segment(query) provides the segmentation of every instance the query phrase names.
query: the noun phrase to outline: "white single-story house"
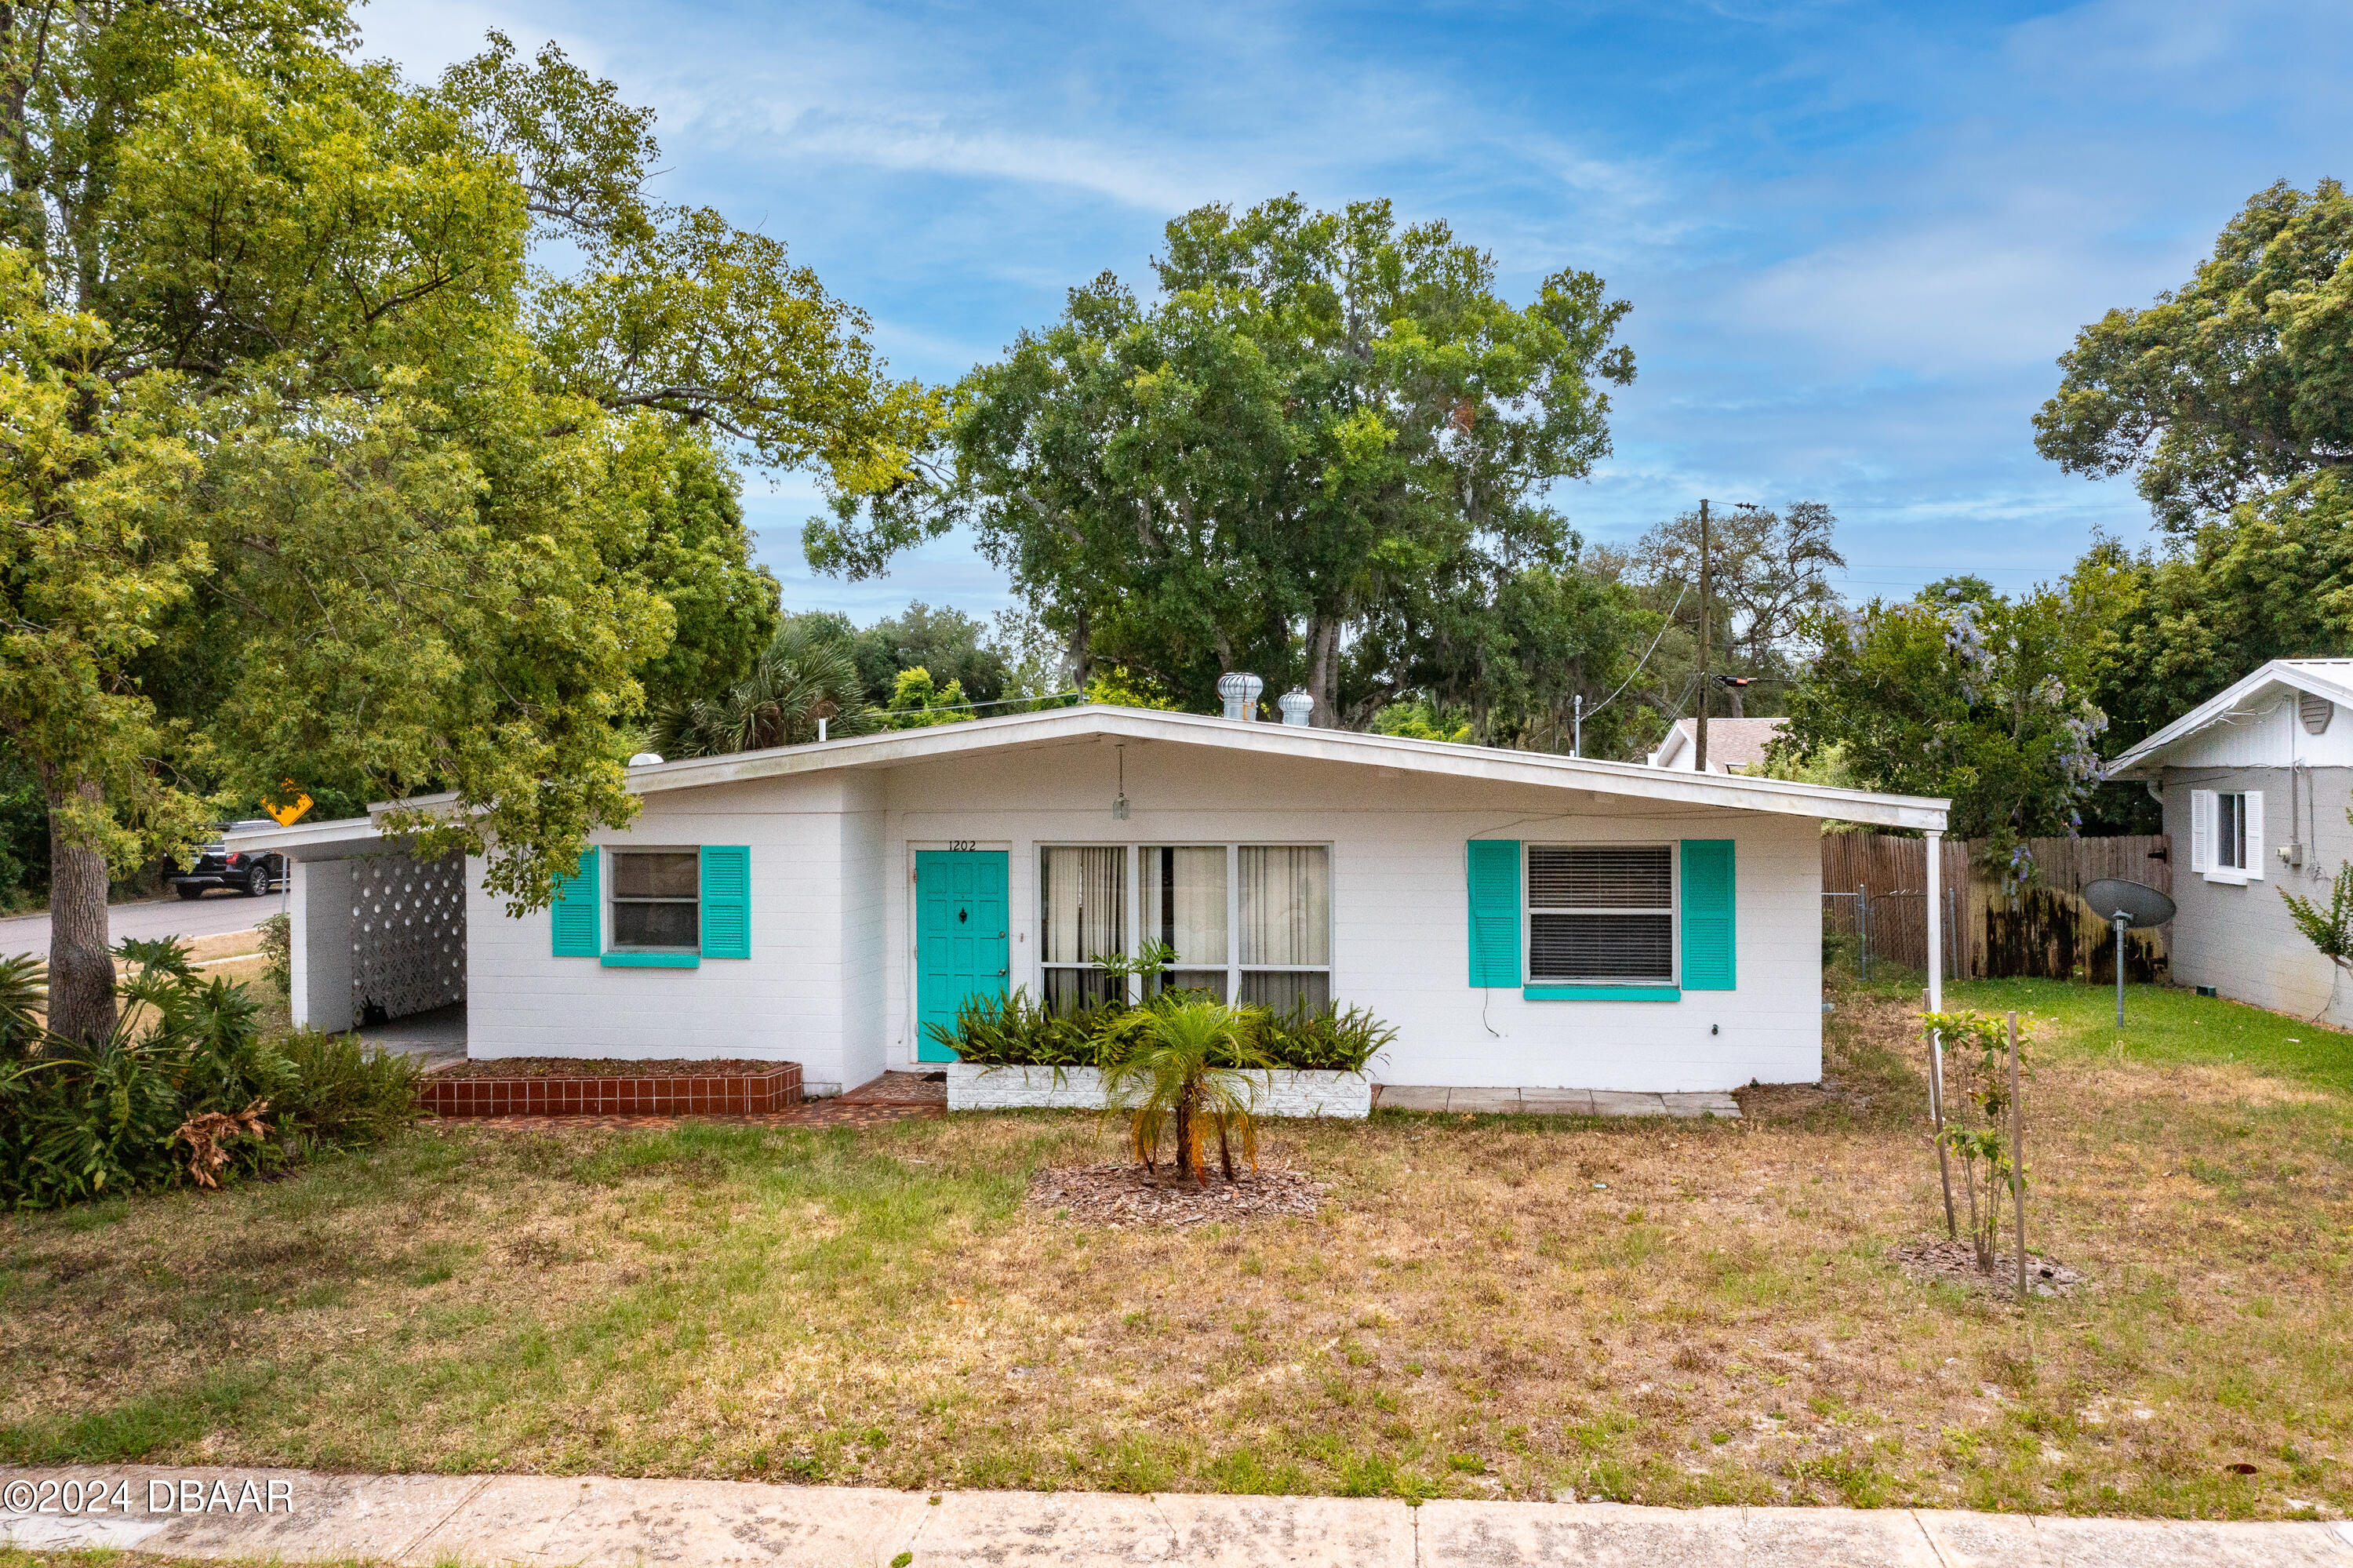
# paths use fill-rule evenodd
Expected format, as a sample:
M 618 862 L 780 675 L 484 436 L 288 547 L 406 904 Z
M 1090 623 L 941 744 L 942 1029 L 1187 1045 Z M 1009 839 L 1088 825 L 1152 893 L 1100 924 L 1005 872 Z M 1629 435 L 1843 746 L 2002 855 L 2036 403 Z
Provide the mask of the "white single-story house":
M 731 1057 L 797 1061 L 812 1095 L 950 1057 L 924 1031 L 971 995 L 1014 986 L 1056 1000 L 1101 994 L 1113 984 L 1091 960 L 1165 942 L 1181 982 L 1268 1007 L 1362 1005 L 1398 1030 L 1372 1075 L 1392 1085 L 1686 1091 L 1818 1079 L 1821 1065 L 1820 824 L 1825 818 L 1942 833 L 1947 801 L 1230 718 L 1091 705 L 629 769 L 643 811 L 629 826 L 598 832 L 556 906 L 513 919 L 482 886 L 480 863 L 462 867 L 461 938 L 466 1040 L 470 1056 Z M 393 1012 L 371 943 L 431 947 L 417 904 L 440 869 L 398 856 L 369 818 L 238 833 L 239 847 L 280 849 L 291 861 L 296 1015 L 322 1028 L 350 1027 L 360 1007 Z M 365 871 L 370 857 L 416 874 Z
M 2111 779 L 2141 781 L 2159 801 L 2177 859 L 2169 962 L 2175 980 L 2255 1004 L 2353 1027 L 2353 988 L 2339 988 L 2337 970 L 2294 926 L 2281 890 L 2325 901 L 2337 869 L 2353 855 L 2353 830 L 2345 814 L 2353 789 L 2353 659 L 2274 660 L 2116 758 L 2107 767 Z
M 1708 771 L 1722 773 L 1744 773 L 1763 764 L 1768 746 L 1788 724 L 1785 717 L 1711 717 L 1708 722 Z M 1695 717 L 1676 720 L 1660 744 L 1648 757 L 1648 766 L 1697 771 L 1697 726 Z

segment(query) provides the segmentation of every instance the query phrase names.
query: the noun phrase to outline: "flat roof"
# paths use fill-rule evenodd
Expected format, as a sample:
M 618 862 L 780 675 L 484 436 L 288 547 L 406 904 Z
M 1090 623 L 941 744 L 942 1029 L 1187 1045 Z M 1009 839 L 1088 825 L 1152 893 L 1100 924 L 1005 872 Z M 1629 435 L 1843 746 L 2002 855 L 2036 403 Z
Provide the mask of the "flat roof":
M 1087 705 L 700 758 L 685 758 L 628 768 L 628 788 L 641 795 L 842 769 L 866 769 L 1098 736 L 1176 743 L 1242 754 L 1378 767 L 1423 775 L 1593 791 L 1621 797 L 1851 821 L 1894 829 L 1944 831 L 1949 800 L 1864 791 L 1742 775 L 1705 774 L 1629 763 L 1362 733 L 1101 705 Z M 455 796 L 444 794 L 372 805 L 370 817 L 232 833 L 237 847 L 297 852 L 381 837 L 375 817 L 397 807 L 427 809 L 454 803 Z

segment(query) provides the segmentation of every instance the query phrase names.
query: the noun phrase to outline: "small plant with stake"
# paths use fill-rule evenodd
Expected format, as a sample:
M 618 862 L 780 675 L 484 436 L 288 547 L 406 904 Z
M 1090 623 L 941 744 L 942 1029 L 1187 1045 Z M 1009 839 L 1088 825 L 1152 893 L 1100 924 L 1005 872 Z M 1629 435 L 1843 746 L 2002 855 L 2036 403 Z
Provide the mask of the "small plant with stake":
M 1103 1079 L 1107 1108 L 1129 1113 L 1131 1148 L 1147 1171 L 1155 1170 L 1163 1136 L 1173 1132 L 1176 1176 L 1206 1183 L 1206 1145 L 1214 1134 L 1222 1174 L 1234 1181 L 1236 1145 L 1254 1167 L 1256 1088 L 1248 1074 L 1267 1065 L 1254 1044 L 1259 1023 L 1254 1010 L 1208 1001 L 1190 1001 L 1132 1009 L 1116 1023 Z
M 1941 1150 L 1959 1159 L 1967 1203 L 1967 1223 L 1977 1266 L 1982 1274 L 1993 1275 L 2003 1213 L 2002 1196 L 2006 1187 L 2017 1213 L 2021 1295 L 2024 1292 L 2023 1209 L 2025 1170 L 2020 1156 L 2018 1083 L 2027 1033 L 2011 1021 L 1972 1011 L 1924 1013 L 1923 1025 L 1940 1035 L 1946 1047 Z

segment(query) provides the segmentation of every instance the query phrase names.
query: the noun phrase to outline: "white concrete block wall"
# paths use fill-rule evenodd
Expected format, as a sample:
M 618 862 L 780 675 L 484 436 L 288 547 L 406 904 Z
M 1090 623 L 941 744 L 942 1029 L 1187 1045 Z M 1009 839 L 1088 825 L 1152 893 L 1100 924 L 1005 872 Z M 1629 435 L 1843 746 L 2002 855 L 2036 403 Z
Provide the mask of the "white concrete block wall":
M 593 959 L 555 959 L 545 909 L 515 919 L 481 888 L 480 862 L 469 867 L 469 1050 L 471 1056 L 689 1057 L 787 1060 L 801 1064 L 806 1084 L 843 1084 L 864 1067 L 846 1055 L 845 1000 L 858 991 L 844 965 L 843 790 L 839 778 L 777 780 L 653 795 L 629 829 L 595 834 L 598 845 L 649 848 L 743 843 L 750 847 L 752 959 L 708 960 L 687 969 L 605 968 Z
M 332 1033 L 347 1030 L 353 1025 L 353 980 L 352 863 L 347 859 L 290 862 L 288 906 L 290 934 L 290 1014 L 293 1024 Z
M 1127 820 L 1113 817 L 1119 750 L 1093 739 L 868 773 L 821 775 L 656 793 L 628 831 L 596 835 L 600 844 L 654 847 L 742 842 L 752 847 L 754 958 L 681 969 L 606 969 L 590 959 L 552 958 L 546 912 L 514 920 L 481 891 L 476 864 L 469 909 L 470 1048 L 473 1055 L 723 1056 L 796 1060 L 818 1093 L 915 1065 L 911 879 L 915 851 L 964 842 L 1008 853 L 1012 978 L 1037 992 L 1038 851 L 1043 843 L 1329 843 L 1333 849 L 1334 994 L 1398 1026 L 1399 1041 L 1371 1067 L 1375 1079 L 1394 1084 L 1681 1091 L 1817 1079 L 1820 1064 L 1819 830 L 1817 821 L 1281 758 L 1213 754 L 1169 742 L 1126 746 Z M 1469 987 L 1464 842 L 1472 836 L 1568 842 L 1736 841 L 1738 989 L 1666 1003 L 1537 1001 Z
M 2296 777 L 2292 820 L 2288 768 L 2208 766 L 2167 770 L 2164 799 L 2165 827 L 2171 838 L 2177 916 L 2170 936 L 2172 976 L 2182 986 L 2213 986 L 2220 995 L 2303 1016 L 2321 1015 L 2335 1027 L 2353 1027 L 2353 985 L 2343 984 L 2335 967 L 2295 928 L 2280 890 L 2325 901 L 2337 869 L 2353 856 L 2353 825 L 2347 822 L 2345 804 L 2353 789 L 2353 768 L 2313 768 Z M 2241 885 L 2208 881 L 2191 868 L 2190 795 L 2192 789 L 2222 791 L 2261 790 L 2264 797 L 2263 880 Z M 2295 838 L 2306 843 L 2304 869 L 2282 865 L 2276 851 Z M 2329 727 L 2353 730 L 2353 723 L 2341 711 Z
M 903 885 L 916 850 L 962 842 L 1008 851 L 1012 978 L 1037 994 L 1038 849 L 1045 843 L 1327 842 L 1333 847 L 1334 995 L 1397 1024 L 1400 1038 L 1371 1068 L 1377 1082 L 1458 1086 L 1548 1086 L 1655 1091 L 1727 1089 L 1752 1082 L 1813 1082 L 1820 1074 L 1820 843 L 1816 820 L 1655 804 L 1628 798 L 1409 776 L 1364 767 L 1210 754 L 1172 744 L 1128 744 L 1124 766 L 1130 818 L 1113 817 L 1120 762 L 1113 744 L 1090 741 L 975 759 L 909 766 L 887 775 L 893 856 Z M 1469 987 L 1465 842 L 1474 836 L 1566 842 L 1642 842 L 1729 837 L 1736 841 L 1738 990 L 1686 992 L 1680 1002 L 1531 1001 L 1518 991 Z M 913 950 L 907 899 L 889 901 L 891 1063 L 913 1065 Z
M 884 988 L 886 924 L 884 903 L 897 887 L 888 857 L 886 820 L 880 776 L 860 775 L 845 779 L 839 865 L 842 998 L 842 1068 L 839 1082 L 810 1083 L 805 1075 L 804 1092 L 815 1097 L 839 1092 L 879 1077 L 888 1066 Z

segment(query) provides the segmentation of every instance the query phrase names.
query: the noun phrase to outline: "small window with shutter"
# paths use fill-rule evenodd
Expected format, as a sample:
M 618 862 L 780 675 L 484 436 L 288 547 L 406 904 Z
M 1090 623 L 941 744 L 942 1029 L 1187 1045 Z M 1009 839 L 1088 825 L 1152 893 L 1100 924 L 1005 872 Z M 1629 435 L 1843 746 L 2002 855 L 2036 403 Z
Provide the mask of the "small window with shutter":
M 1527 968 L 1529 983 L 1618 983 L 1672 984 L 1675 978 L 1675 886 L 1672 844 L 1549 845 L 1530 843 L 1526 850 Z
M 701 942 L 700 853 L 695 850 L 631 851 L 611 852 L 611 949 L 617 952 L 699 952 Z

